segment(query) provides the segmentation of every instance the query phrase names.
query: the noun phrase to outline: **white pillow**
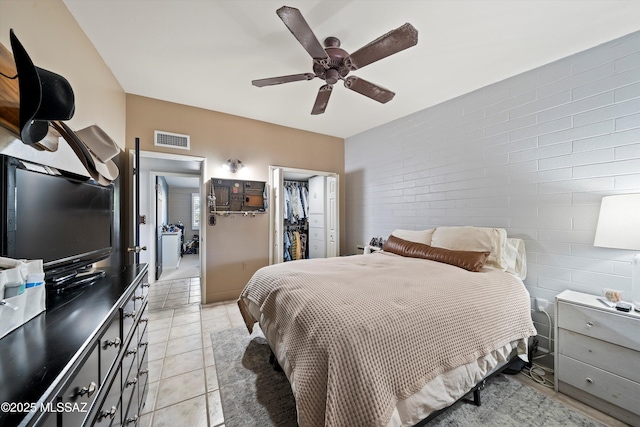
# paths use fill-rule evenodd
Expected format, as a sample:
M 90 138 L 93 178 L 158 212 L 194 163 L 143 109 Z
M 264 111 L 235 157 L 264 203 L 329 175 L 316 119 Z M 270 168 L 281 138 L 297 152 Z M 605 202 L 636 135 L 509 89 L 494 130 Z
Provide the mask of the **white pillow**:
M 459 227 L 437 227 L 433 233 L 431 241 L 431 246 L 453 250 L 474 251 L 486 251 L 490 252 L 485 265 L 506 271 L 509 265 L 508 259 L 505 256 L 505 247 L 507 239 L 507 235 L 506 230 L 498 228 L 493 228 L 466 226 Z
M 422 230 L 410 230 L 396 229 L 390 234 L 396 237 L 407 241 L 429 245 L 431 245 L 431 241 L 434 229 Z
M 508 264 L 506 270 L 506 271 L 515 275 L 523 280 L 526 278 L 527 271 L 526 256 L 524 241 L 516 238 L 507 238 L 505 249 L 505 258 Z

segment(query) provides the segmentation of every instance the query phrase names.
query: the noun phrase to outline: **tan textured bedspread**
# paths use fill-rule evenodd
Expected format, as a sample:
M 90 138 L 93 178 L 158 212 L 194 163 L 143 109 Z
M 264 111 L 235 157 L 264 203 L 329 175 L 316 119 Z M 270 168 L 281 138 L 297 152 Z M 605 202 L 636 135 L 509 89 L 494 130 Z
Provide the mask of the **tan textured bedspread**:
M 510 274 L 495 270 L 485 270 L 475 273 L 437 262 L 379 253 L 370 255 L 296 261 L 265 267 L 256 272 L 240 295 L 239 306 L 250 330 L 254 322 L 241 299 L 246 298 L 257 304 L 265 316 L 274 320 L 293 370 L 299 423 L 302 427 L 317 426 L 385 426 L 396 402 L 416 393 L 432 378 L 459 365 L 470 362 L 512 341 L 537 334 L 531 320 L 529 295 L 520 281 Z

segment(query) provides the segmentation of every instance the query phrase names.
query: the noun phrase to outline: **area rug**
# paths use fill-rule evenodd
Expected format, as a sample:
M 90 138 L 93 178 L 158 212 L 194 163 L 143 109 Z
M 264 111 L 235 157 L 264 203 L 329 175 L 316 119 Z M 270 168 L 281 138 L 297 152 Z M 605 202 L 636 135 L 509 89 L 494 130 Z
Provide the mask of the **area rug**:
M 297 425 L 295 403 L 289 382 L 283 372 L 275 371 L 269 361 L 270 349 L 260 329 L 256 328 L 250 336 L 244 326 L 211 333 L 211 337 L 225 423 L 225 427 L 275 426 L 292 427 Z M 482 405 L 478 407 L 461 401 L 430 422 L 428 426 L 470 427 L 505 426 L 562 426 L 601 427 L 601 424 L 507 375 L 500 374 L 488 381 L 485 388 L 481 393 Z

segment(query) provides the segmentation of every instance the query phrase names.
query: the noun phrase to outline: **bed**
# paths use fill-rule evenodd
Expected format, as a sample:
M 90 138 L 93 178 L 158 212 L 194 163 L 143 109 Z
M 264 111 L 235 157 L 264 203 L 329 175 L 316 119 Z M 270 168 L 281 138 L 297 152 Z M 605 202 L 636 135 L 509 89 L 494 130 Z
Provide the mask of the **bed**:
M 530 298 L 522 282 L 526 269 L 523 241 L 507 238 L 505 230 L 473 227 L 442 227 L 423 231 L 394 230 L 383 251 L 365 255 L 294 261 L 262 268 L 253 275 L 241 294 L 238 305 L 249 330 L 258 322 L 279 364 L 289 379 L 296 402 L 299 426 L 412 426 L 457 401 L 503 365 L 515 354 L 526 354 L 528 338 L 536 334 L 530 315 Z

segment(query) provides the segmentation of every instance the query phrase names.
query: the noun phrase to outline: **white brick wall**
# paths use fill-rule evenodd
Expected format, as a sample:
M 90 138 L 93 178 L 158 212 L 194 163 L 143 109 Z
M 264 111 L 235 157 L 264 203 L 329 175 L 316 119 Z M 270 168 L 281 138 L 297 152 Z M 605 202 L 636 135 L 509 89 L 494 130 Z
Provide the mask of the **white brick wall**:
M 528 273 L 525 283 L 531 295 L 553 301 L 556 294 L 567 289 L 599 294 L 604 286 L 630 292 L 630 263 L 633 252 L 592 247 L 601 197 L 611 194 L 640 192 L 640 36 L 638 32 L 483 88 L 347 139 L 345 146 L 346 197 L 346 252 L 355 252 L 356 245 L 366 243 L 374 236 L 388 236 L 394 228 L 423 229 L 446 225 L 504 226 L 510 236 L 524 238 L 527 249 Z M 547 317 L 535 312 L 534 319 L 541 335 L 546 335 Z

